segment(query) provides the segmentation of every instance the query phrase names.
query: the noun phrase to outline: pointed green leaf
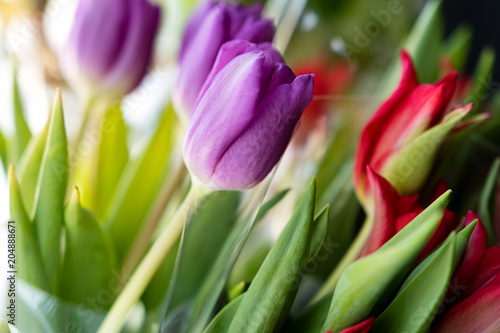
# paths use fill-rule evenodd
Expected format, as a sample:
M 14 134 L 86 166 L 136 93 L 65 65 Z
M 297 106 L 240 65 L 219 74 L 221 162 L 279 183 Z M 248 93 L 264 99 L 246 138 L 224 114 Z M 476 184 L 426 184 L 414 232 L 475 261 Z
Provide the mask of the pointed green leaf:
M 275 205 L 284 197 L 288 190 L 284 190 L 274 196 L 262 205 L 259 199 L 258 205 L 239 221 L 235 225 L 226 239 L 219 253 L 215 262 L 206 276 L 193 303 L 187 332 L 202 332 L 208 324 L 212 313 L 218 299 L 228 279 L 229 275 L 235 266 L 235 262 L 242 251 L 243 246 L 247 240 L 250 232 L 259 220 Z M 269 185 L 269 181 L 267 181 L 260 190 L 260 198 L 263 199 Z
M 299 286 L 306 264 L 309 255 L 316 193 L 315 179 L 313 179 L 289 222 L 281 233 L 279 238 L 259 270 L 255 278 L 252 282 L 235 314 L 230 326 L 227 332 L 268 332 L 277 331 L 283 323 L 291 307 Z
M 327 234 L 328 223 L 329 219 L 330 206 L 328 203 L 316 216 L 314 220 L 314 230 L 312 236 L 309 256 L 310 260 L 314 258 L 319 252 L 322 246 L 324 241 Z
M 493 217 L 495 205 L 495 190 L 498 182 L 500 171 L 500 158 L 497 158 L 493 163 L 490 170 L 484 186 L 481 193 L 479 200 L 479 211 L 478 211 L 481 221 L 486 229 L 488 236 L 488 243 L 491 247 L 495 242 L 495 233 L 493 223 Z
M 410 53 L 419 78 L 421 82 L 426 83 L 434 82 L 438 77 L 439 54 L 443 32 L 441 15 L 440 11 L 441 7 L 441 0 L 431 0 L 426 2 L 409 35 L 402 44 L 400 49 L 405 49 Z M 399 81 L 401 68 L 400 63 L 399 52 L 394 58 L 382 81 L 378 95 L 384 98 L 390 95 L 397 86 Z
M 15 161 L 17 162 L 23 154 L 24 150 L 28 143 L 31 137 L 31 133 L 24 117 L 24 113 L 21 96 L 20 95 L 17 78 L 17 70 L 14 70 L 13 83 L 13 102 L 14 112 L 15 134 Z
M 446 48 L 446 52 L 449 57 L 453 67 L 455 69 L 459 72 L 462 73 L 464 69 L 473 35 L 472 29 L 468 26 L 464 25 L 461 25 L 453 31 L 447 42 Z
M 9 171 L 10 203 L 10 219 L 16 222 L 12 225 L 15 229 L 16 240 L 16 265 L 23 268 L 18 270 L 18 277 L 35 286 L 47 290 L 48 286 L 44 270 L 37 237 L 35 227 L 31 221 L 24 207 L 19 187 L 14 170 L 14 166 L 11 164 Z
M 424 332 L 428 332 L 433 318 L 438 309 L 447 288 L 453 270 L 455 242 L 456 236 L 453 231 L 446 241 L 434 254 L 431 259 L 421 263 L 417 269 L 421 266 L 425 266 L 419 269 L 418 274 L 409 277 L 411 281 L 405 284 L 393 301 L 381 315 L 376 320 L 371 331 L 388 333 L 393 332 L 406 332 L 411 333 Z
M 236 314 L 245 294 L 238 297 L 225 306 L 217 315 L 212 321 L 209 326 L 205 329 L 203 333 L 215 333 L 228 332 L 230 326 L 234 317 Z
M 69 167 L 68 160 L 67 139 L 65 131 L 64 120 L 60 90 L 57 90 L 54 107 L 52 114 L 48 136 L 38 180 L 34 203 L 34 221 L 37 231 L 41 254 L 49 284 L 50 291 L 56 295 L 60 282 L 61 258 L 61 234 L 63 223 L 63 212 Z
M 2 162 L 2 165 L 5 171 L 7 171 L 8 160 L 7 143 L 7 142 L 2 132 L 0 130 L 0 158 Z
M 467 105 L 452 112 L 439 124 L 426 131 L 401 149 L 401 150 L 388 159 L 382 171 L 382 175 L 394 186 L 400 195 L 407 195 L 418 192 L 420 188 L 425 181 L 432 167 L 440 146 L 448 134 L 467 114 L 470 111 L 471 105 Z
M 322 331 L 330 330 L 337 332 L 352 326 L 367 318 L 379 299 L 383 298 L 395 281 L 405 275 L 420 253 L 440 220 L 448 202 L 450 190 L 436 200 L 399 232 L 374 253 L 360 259 L 352 264 L 342 273 L 335 290 L 329 312 Z
M 75 188 L 64 213 L 65 231 L 65 247 L 60 294 L 67 300 L 77 304 L 83 303 L 90 297 L 97 297 L 102 290 L 107 290 L 107 296 L 97 305 L 95 309 L 107 309 L 112 303 L 117 290 L 109 290 L 109 284 L 116 269 L 116 256 L 109 236 L 103 232 L 94 215 L 87 210 L 81 207 L 79 190 Z
M 166 173 L 171 150 L 174 145 L 176 121 L 174 111 L 169 107 L 163 114 L 155 134 L 143 154 L 135 161 L 126 167 L 116 187 L 106 219 L 106 224 L 110 231 L 111 236 L 117 248 L 119 261 L 125 254 L 140 228 L 158 192 Z
M 26 205 L 28 214 L 31 215 L 31 211 L 33 207 L 33 203 L 36 190 L 38 176 L 41 169 L 41 164 L 46 143 L 49 126 L 49 122 L 48 122 L 44 129 L 39 135 L 32 137 L 21 158 L 18 164 L 18 170 L 19 180 L 23 201 Z
M 453 268 L 459 263 L 462 254 L 466 247 L 470 237 L 477 223 L 477 220 L 471 223 L 466 227 L 459 232 L 456 236 L 454 249 Z M 438 255 L 438 251 L 434 251 L 417 266 L 410 274 L 405 280 L 400 290 L 404 290 L 408 284 L 412 282 L 414 278 L 418 277 L 422 270 L 426 268 L 429 264 L 433 262 L 434 258 Z

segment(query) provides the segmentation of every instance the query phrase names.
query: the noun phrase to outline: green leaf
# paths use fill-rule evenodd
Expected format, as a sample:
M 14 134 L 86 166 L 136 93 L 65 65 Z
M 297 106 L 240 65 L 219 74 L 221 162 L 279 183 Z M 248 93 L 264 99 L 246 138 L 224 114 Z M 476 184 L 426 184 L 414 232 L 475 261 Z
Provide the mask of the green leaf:
M 328 314 L 331 302 L 333 296 L 333 292 L 329 292 L 323 297 L 318 301 L 308 306 L 305 310 L 297 319 L 293 319 L 289 318 L 290 320 L 286 322 L 283 330 L 284 332 L 299 333 L 313 333 L 322 332 L 321 329 L 325 321 Z
M 98 298 L 99 302 L 95 309 L 107 309 L 112 303 L 117 290 L 109 291 L 109 284 L 113 277 L 112 273 L 116 270 L 116 256 L 109 236 L 103 232 L 94 215 L 89 211 L 81 207 L 79 189 L 75 188 L 68 204 L 65 209 L 64 217 L 65 227 L 65 245 L 60 294 L 67 300 L 79 304 L 84 302 L 90 297 L 97 297 L 102 290 L 108 291 L 106 297 Z
M 170 296 L 169 308 L 174 309 L 179 305 L 194 297 L 202 285 L 206 275 L 216 260 L 218 254 L 230 232 L 233 225 L 237 218 L 237 212 L 241 193 L 234 191 L 218 191 L 210 194 L 205 198 L 196 211 L 191 220 L 188 221 L 185 227 L 182 252 L 175 283 L 172 294 Z M 151 292 L 156 292 L 153 288 Z
M 7 171 L 8 160 L 7 143 L 7 142 L 2 132 L 0 130 L 0 158 L 2 162 L 2 165 L 5 171 Z
M 9 326 L 6 320 L 1 320 L 0 323 L 0 333 L 11 333 Z
M 155 133 L 144 152 L 138 159 L 126 167 L 116 187 L 106 219 L 106 223 L 116 247 L 119 261 L 122 259 L 141 227 L 166 175 L 170 153 L 174 145 L 176 120 L 173 110 L 170 106 L 163 114 Z
M 228 278 L 228 285 L 232 286 L 243 281 L 248 282 L 252 281 L 256 274 L 272 247 L 273 241 L 268 235 L 268 229 L 262 225 L 257 225 L 248 236 L 240 253 Z M 267 213 L 274 206 L 288 193 L 289 188 L 278 193 L 262 205 L 255 219 L 255 223 L 261 220 Z
M 41 332 L 48 333 L 71 332 L 96 332 L 106 313 L 98 311 L 89 308 L 88 304 L 96 301 L 96 299 L 89 297 L 86 302 L 78 305 L 62 301 L 58 298 L 31 285 L 22 280 L 18 280 L 17 306 L 16 321 L 16 328 L 23 332 Z
M 470 109 L 470 105 L 458 109 L 449 114 L 441 123 L 424 132 L 405 146 L 397 153 L 388 159 L 382 171 L 382 175 L 393 185 L 400 195 L 407 195 L 418 192 L 430 173 L 432 167 L 440 146 L 450 131 L 466 116 Z
M 406 49 L 412 57 L 414 65 L 420 81 L 424 83 L 434 82 L 438 75 L 439 55 L 443 31 L 441 13 L 441 0 L 431 0 L 426 2 L 425 6 L 421 11 L 410 33 L 402 44 L 400 49 Z M 391 63 L 384 77 L 380 86 L 378 95 L 383 99 L 389 96 L 396 87 L 399 81 L 401 70 L 399 55 L 398 53 Z
M 491 96 L 490 83 L 492 79 L 492 74 L 495 62 L 495 51 L 488 47 L 482 49 L 474 74 L 473 83 L 471 89 L 471 95 L 465 99 L 465 103 L 473 103 L 473 108 L 469 116 L 475 115 L 480 109 L 483 103 Z
M 245 295 L 244 293 L 238 297 L 225 306 L 217 315 L 212 321 L 208 327 L 204 331 L 204 333 L 215 333 L 228 332 L 228 331 L 233 319 L 237 312 L 239 307 L 241 304 Z
M 252 282 L 235 314 L 230 326 L 227 332 L 270 332 L 278 330 L 283 323 L 291 307 L 299 286 L 309 254 L 316 192 L 315 179 L 313 179 L 307 189 L 289 222 L 283 231 Z
M 323 244 L 327 234 L 328 223 L 329 219 L 330 206 L 328 203 L 316 216 L 314 220 L 314 230 L 312 236 L 309 257 L 311 261 L 319 252 Z
M 25 120 L 24 115 L 23 107 L 18 85 L 17 76 L 17 70 L 14 70 L 13 81 L 13 102 L 14 112 L 15 134 L 15 161 L 17 162 L 22 155 L 31 137 L 31 133 Z
M 238 283 L 228 290 L 228 301 L 231 302 L 239 296 L 244 292 L 245 292 L 248 286 L 243 280 L 242 282 Z
M 50 291 L 57 295 L 60 282 L 61 258 L 61 234 L 63 223 L 63 209 L 67 184 L 69 167 L 68 160 L 67 139 L 64 124 L 64 120 L 60 90 L 57 90 L 48 136 L 44 152 L 41 169 L 39 175 L 34 203 L 34 221 L 40 246 L 40 250 L 46 274 L 48 279 Z
M 16 221 L 13 225 L 16 237 L 16 265 L 23 268 L 18 270 L 18 278 L 22 279 L 40 288 L 47 290 L 48 286 L 44 270 L 37 237 L 35 227 L 31 221 L 26 211 L 21 197 L 20 188 L 16 178 L 13 165 L 11 164 L 9 170 L 10 204 L 10 214 L 11 220 Z
M 188 330 L 190 332 L 202 332 L 208 324 L 209 318 L 227 280 L 229 275 L 236 265 L 235 262 L 241 252 L 243 245 L 246 241 L 250 231 L 256 224 L 266 213 L 284 197 L 288 190 L 285 190 L 280 192 L 259 207 L 254 208 L 258 210 L 254 220 L 252 220 L 252 213 L 246 216 L 234 226 L 222 247 L 214 264 L 206 276 L 204 281 L 193 303 Z M 269 183 L 263 187 L 264 190 L 260 193 L 263 197 Z
M 45 147 L 47 140 L 48 131 L 50 123 L 48 122 L 44 129 L 39 135 L 32 137 L 21 158 L 18 164 L 18 171 L 21 194 L 29 215 L 31 215 L 32 211 L 38 176 L 41 169 L 41 165 Z
M 455 239 L 457 237 L 453 231 L 444 244 L 438 249 L 430 259 L 423 262 L 417 267 L 418 273 L 409 277 L 410 282 L 406 282 L 393 301 L 387 308 L 376 320 L 370 331 L 387 333 L 394 332 L 406 332 L 410 333 L 427 332 L 429 329 L 433 318 L 438 309 L 446 290 L 453 271 Z
M 459 72 L 462 73 L 464 69 L 473 35 L 472 29 L 468 26 L 464 25 L 461 25 L 453 31 L 446 44 L 446 52 L 449 57 L 453 67 Z
M 457 234 L 455 238 L 454 254 L 453 263 L 453 269 L 460 261 L 461 256 L 466 247 L 469 240 L 470 236 L 474 229 L 477 223 L 477 220 L 475 220 Z M 432 262 L 439 252 L 437 250 L 432 253 L 419 264 L 410 274 L 406 279 L 400 289 L 400 290 L 404 290 L 408 284 L 412 282 L 415 277 L 419 276 L 420 272 L 428 266 Z
M 337 332 L 352 326 L 367 318 L 379 299 L 384 298 L 397 281 L 406 274 L 422 250 L 440 220 L 448 202 L 450 191 L 442 195 L 378 250 L 372 254 L 362 258 L 348 266 L 341 276 L 336 287 L 328 315 L 323 327 L 323 331 L 330 330 Z
M 124 169 L 128 161 L 127 136 L 127 129 L 119 105 L 116 105 L 105 112 L 98 129 L 98 141 L 94 150 L 89 159 L 84 156 L 78 156 L 82 160 L 77 169 L 77 183 L 81 191 L 82 201 L 82 205 L 94 212 L 99 219 L 104 218 L 117 185 Z
M 495 190 L 498 182 L 500 170 L 500 158 L 497 158 L 493 163 L 490 170 L 480 196 L 479 201 L 479 208 L 478 213 L 482 223 L 486 229 L 488 236 L 488 243 L 491 247 L 491 245 L 495 244 L 495 234 L 493 222 L 493 217 L 495 206 Z

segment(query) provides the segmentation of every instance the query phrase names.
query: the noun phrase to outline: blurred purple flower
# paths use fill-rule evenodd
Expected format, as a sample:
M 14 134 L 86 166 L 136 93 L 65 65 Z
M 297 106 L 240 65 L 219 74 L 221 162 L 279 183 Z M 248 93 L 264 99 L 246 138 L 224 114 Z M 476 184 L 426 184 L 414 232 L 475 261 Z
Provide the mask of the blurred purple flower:
M 266 43 L 258 45 L 242 41 L 233 41 L 225 44 L 221 49 L 201 94 L 199 101 L 190 120 L 184 144 L 184 156 L 185 162 L 194 182 L 200 184 L 207 184 L 214 189 L 237 190 L 253 187 L 264 179 L 281 157 L 289 142 L 297 122 L 303 111 L 313 98 L 313 75 L 303 75 L 296 77 L 290 68 L 284 64 L 279 54 Z
M 137 87 L 145 74 L 152 55 L 153 46 L 160 19 L 160 8 L 150 3 L 146 0 L 81 0 L 75 16 L 75 20 L 68 40 L 62 54 L 62 72 L 75 89 L 88 97 L 118 98 L 130 92 Z
M 201 4 L 195 11 L 186 27 L 182 42 L 179 60 L 180 69 L 179 76 L 174 92 L 173 99 L 177 111 L 183 118 L 188 119 L 195 107 L 199 93 L 213 65 L 220 48 L 225 42 L 238 39 L 254 43 L 271 42 L 274 35 L 274 28 L 271 20 L 261 18 L 262 4 L 257 3 L 247 6 L 220 1 L 209 0 Z

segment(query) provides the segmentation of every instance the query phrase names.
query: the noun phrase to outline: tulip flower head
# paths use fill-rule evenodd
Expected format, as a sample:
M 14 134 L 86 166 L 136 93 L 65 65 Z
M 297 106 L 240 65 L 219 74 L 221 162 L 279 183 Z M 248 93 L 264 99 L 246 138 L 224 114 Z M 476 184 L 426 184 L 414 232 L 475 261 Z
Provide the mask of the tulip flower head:
M 271 20 L 261 18 L 262 4 L 257 3 L 247 6 L 220 1 L 209 0 L 201 4 L 199 8 L 195 11 L 186 27 L 182 42 L 179 60 L 180 67 L 178 80 L 173 93 L 173 101 L 176 109 L 181 118 L 188 119 L 195 107 L 199 93 L 216 59 L 220 47 L 226 42 L 233 40 L 244 40 L 255 43 L 271 42 L 274 35 L 274 27 Z
M 370 165 L 376 172 L 388 179 L 401 195 L 405 195 L 417 193 L 430 170 L 432 160 L 441 140 L 470 109 L 470 105 L 456 112 L 455 116 L 445 117 L 447 107 L 455 91 L 457 74 L 453 73 L 445 77 L 436 84 L 419 84 L 409 55 L 404 50 L 401 55 L 402 65 L 402 77 L 398 87 L 390 97 L 383 103 L 372 117 L 363 130 L 356 155 L 354 170 L 354 181 L 358 195 L 363 202 L 366 195 L 370 195 L 367 179 L 366 166 Z M 431 151 L 426 152 L 424 156 L 417 156 L 421 148 L 418 144 L 412 145 L 420 139 L 431 129 L 438 129 L 433 138 L 435 142 Z
M 250 188 L 264 179 L 281 157 L 287 146 L 297 123 L 303 111 L 313 98 L 313 75 L 303 75 L 296 77 L 290 68 L 285 65 L 277 52 L 265 44 L 260 46 L 242 42 L 232 42 L 221 49 L 213 70 L 209 77 L 190 120 L 184 144 L 184 160 L 195 184 L 205 184 L 214 189 L 237 190 Z
M 119 98 L 128 93 L 137 87 L 146 73 L 147 67 L 150 62 L 155 38 L 160 20 L 160 8 L 150 3 L 146 0 L 81 0 L 75 16 L 74 23 L 67 43 L 61 55 L 61 69 L 66 79 L 76 90 L 87 98 L 99 97 L 109 99 Z

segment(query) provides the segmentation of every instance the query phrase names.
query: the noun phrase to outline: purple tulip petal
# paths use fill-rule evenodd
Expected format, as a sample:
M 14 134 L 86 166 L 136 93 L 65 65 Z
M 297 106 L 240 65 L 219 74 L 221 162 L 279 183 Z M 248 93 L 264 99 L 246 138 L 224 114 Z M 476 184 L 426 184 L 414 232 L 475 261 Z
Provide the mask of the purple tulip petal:
M 203 20 L 213 8 L 213 7 L 217 5 L 217 1 L 210 0 L 204 1 L 199 4 L 192 14 L 185 28 L 181 46 L 180 51 L 180 58 L 183 57 L 186 49 L 191 42 L 193 37 L 196 33 L 200 27 L 200 23 L 204 21 Z
M 259 51 L 263 50 L 268 52 L 272 58 L 274 62 L 284 62 L 280 54 L 274 49 L 270 43 L 255 44 L 244 40 L 235 40 L 227 42 L 222 45 L 212 68 L 198 96 L 198 101 L 203 96 L 215 77 L 231 60 L 240 55 L 252 51 Z M 290 81 L 285 83 L 291 83 L 295 77 L 294 74 Z
M 185 110 L 193 110 L 199 93 L 205 80 L 209 73 L 216 58 L 219 48 L 228 38 L 227 34 L 228 14 L 218 5 L 207 15 L 197 31 L 191 38 L 191 42 L 187 44 L 184 53 L 184 57 L 180 59 L 180 68 L 179 77 L 177 83 L 177 90 L 179 95 L 175 96 L 175 103 Z M 199 60 L 203 57 L 203 61 Z
M 234 35 L 234 39 L 242 39 L 250 41 L 254 43 L 261 43 L 270 41 L 273 39 L 275 31 L 273 21 L 265 19 L 260 19 L 258 20 L 253 20 L 243 24 L 239 32 Z
M 83 0 L 78 9 L 77 16 L 80 19 L 75 20 L 75 26 L 72 30 L 70 40 L 74 45 L 75 51 L 79 61 L 79 65 L 85 67 L 80 70 L 93 79 L 98 79 L 106 73 L 122 49 L 129 26 L 128 14 L 129 10 L 129 2 L 124 2 L 116 0 Z M 102 29 L 104 25 L 107 29 Z
M 312 101 L 313 89 L 313 75 L 301 75 L 290 84 L 281 85 L 268 94 L 258 107 L 257 114 L 247 129 L 228 147 L 217 166 L 212 182 L 215 187 L 226 189 L 242 189 L 251 187 L 262 181 L 279 160 L 286 148 L 293 133 L 296 124 L 305 108 Z M 229 119 L 237 119 L 234 115 Z
M 130 0 L 129 23 L 130 28 L 126 37 L 126 41 L 117 60 L 106 77 L 106 81 L 110 89 L 116 89 L 119 91 L 131 91 L 139 84 L 146 72 L 148 64 L 152 54 L 152 48 L 150 47 L 153 43 L 160 20 L 160 8 L 155 5 L 151 5 L 144 0 Z
M 184 155 L 186 164 L 192 175 L 196 175 L 202 182 L 208 182 L 212 177 L 221 157 L 234 140 L 248 127 L 254 118 L 263 82 L 268 79 L 272 70 L 273 62 L 271 56 L 264 52 L 253 51 L 239 56 L 234 59 L 220 71 L 197 106 L 190 121 L 184 146 Z

